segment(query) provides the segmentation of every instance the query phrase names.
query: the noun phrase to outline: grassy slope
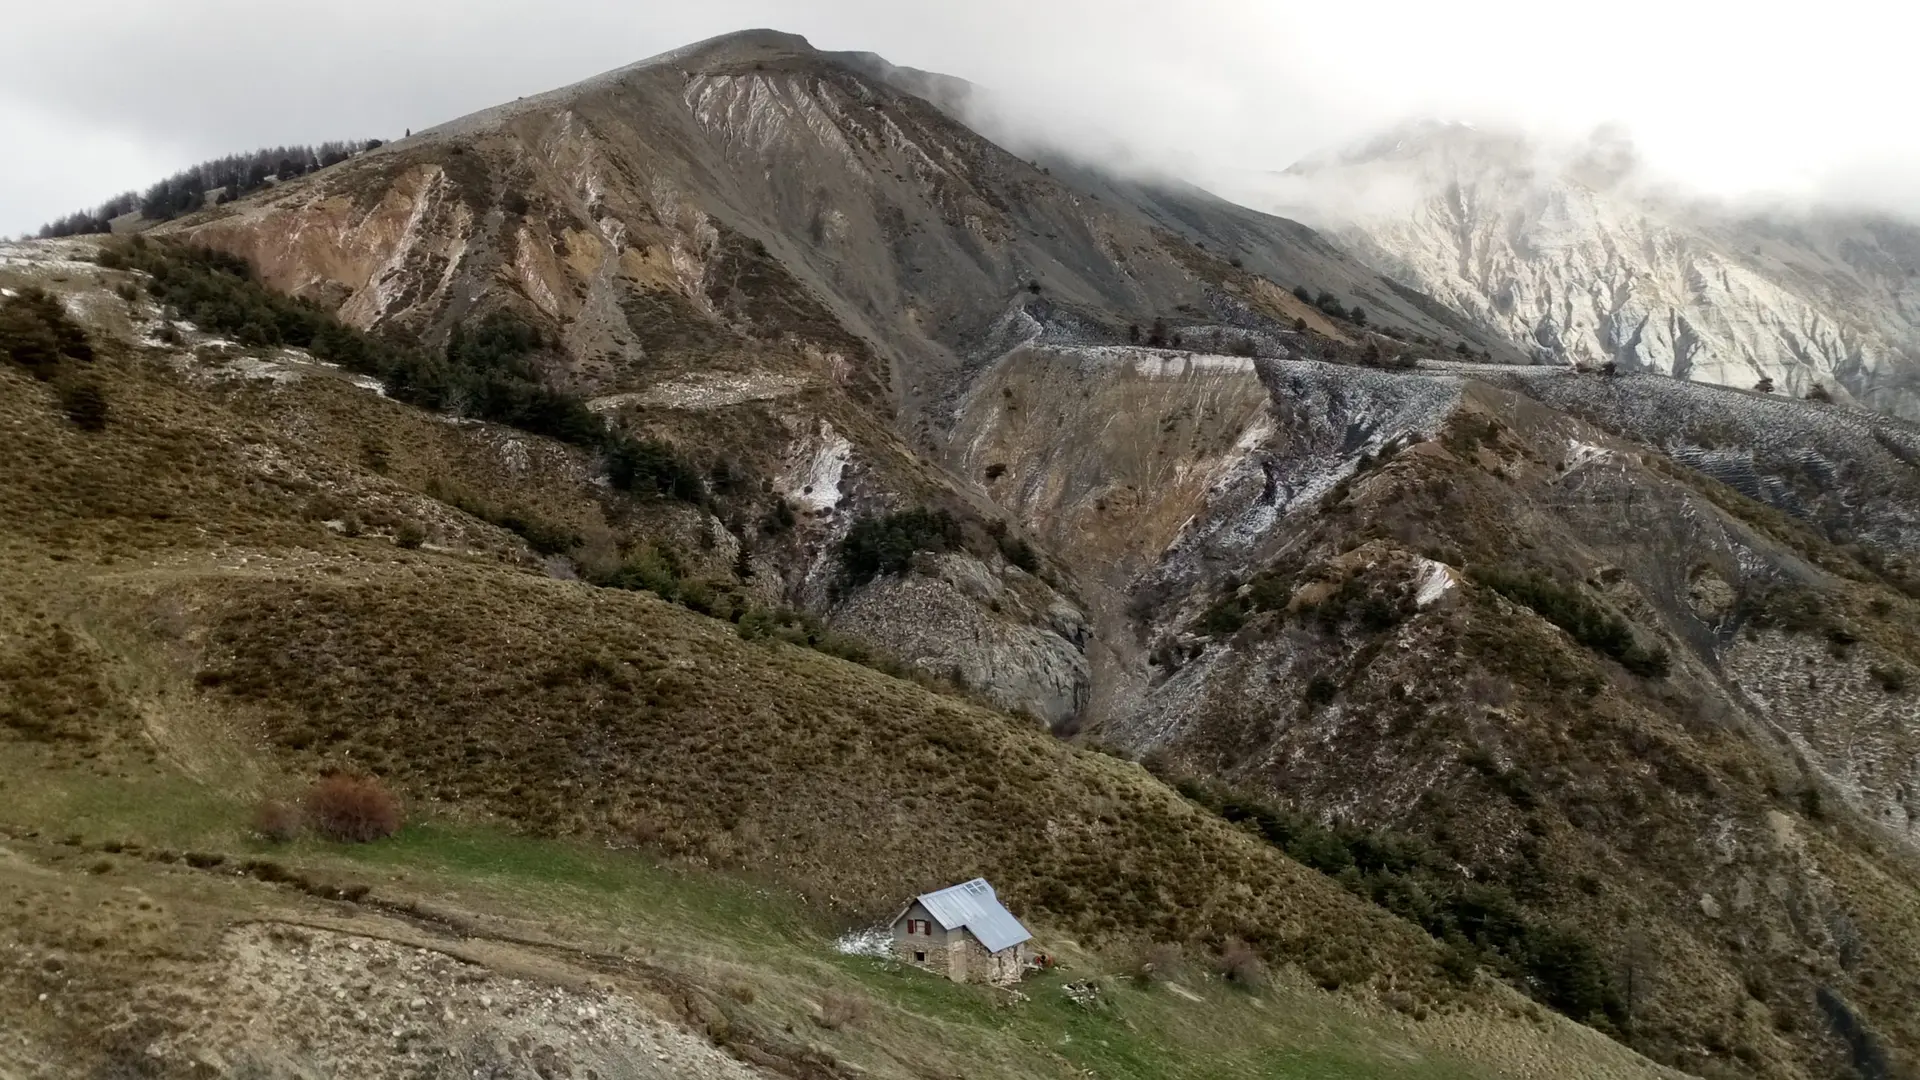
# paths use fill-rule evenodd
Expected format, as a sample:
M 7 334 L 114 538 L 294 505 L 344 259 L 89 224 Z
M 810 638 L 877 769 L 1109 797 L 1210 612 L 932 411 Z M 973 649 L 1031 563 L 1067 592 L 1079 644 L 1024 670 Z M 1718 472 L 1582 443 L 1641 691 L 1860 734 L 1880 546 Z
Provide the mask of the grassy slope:
M 351 849 L 309 842 L 269 849 L 233 825 L 246 809 L 240 800 L 157 769 L 108 782 L 36 768 L 33 751 L 13 745 L 0 750 L 10 776 L 32 770 L 1 819 L 19 858 L 0 862 L 0 895 L 66 886 L 82 895 L 135 890 L 152 899 L 178 942 L 156 955 L 137 917 L 94 924 L 97 940 L 74 940 L 58 911 L 37 906 L 11 932 L 15 940 L 60 954 L 69 974 L 57 1007 L 26 1029 L 50 1040 L 110 1010 L 103 982 L 138 996 L 158 973 L 204 972 L 218 961 L 220 935 L 235 918 L 336 925 L 375 936 L 410 935 L 436 948 L 530 945 L 571 962 L 579 975 L 597 971 L 592 957 L 620 957 L 685 990 L 700 1007 L 718 1007 L 741 1034 L 795 1030 L 835 1058 L 887 1075 L 1073 1076 L 1089 1069 L 1112 1078 L 1269 1076 L 1443 1078 L 1495 1075 L 1483 1062 L 1515 1047 L 1451 1051 L 1437 1047 L 1497 1032 L 1474 1016 L 1420 1023 L 1365 1012 L 1285 977 L 1256 996 L 1191 971 L 1177 988 L 1149 987 L 1106 973 L 1102 958 L 1062 941 L 1067 966 L 1026 983 L 1023 1000 L 944 982 L 882 961 L 836 955 L 829 946 L 836 924 L 791 894 L 702 870 L 664 866 L 646 858 L 438 821 L 418 824 L 391 842 Z M 358 905 L 322 904 L 289 887 L 270 888 L 226 871 L 245 859 L 269 860 L 313 880 L 371 887 Z M 1585 1034 L 1512 1023 L 1529 1056 L 1548 1050 L 1604 1058 L 1608 1051 Z M 822 1030 L 810 1020 L 817 1003 L 830 992 L 867 1002 L 867 1016 L 839 1030 Z M 432 934 L 379 915 L 381 905 L 396 905 L 458 925 L 459 935 Z M 175 851 L 230 853 L 225 866 L 197 872 L 169 859 Z M 1061 991 L 1064 984 L 1091 978 L 1099 985 L 1100 1005 L 1078 1006 Z M 58 822 L 62 840 L 27 839 L 35 825 Z M 0 992 L 10 996 L 31 973 L 0 979 Z
M 644 597 L 547 579 L 502 535 L 368 471 L 349 432 L 255 423 L 260 396 L 334 392 L 323 380 L 276 389 L 191 387 L 153 358 L 120 357 L 96 365 L 115 407 L 107 432 L 84 436 L 58 416 L 47 388 L 0 368 L 0 409 L 20 455 L 0 476 L 5 553 L 0 592 L 8 670 L 7 821 L 44 835 L 241 852 L 245 806 L 331 761 L 387 772 L 439 825 L 370 852 L 299 851 L 301 864 L 372 858 L 415 894 L 533 918 L 577 919 L 588 935 L 630 922 L 644 859 L 501 835 L 493 821 L 625 847 L 645 842 L 697 864 L 731 866 L 813 898 L 780 900 L 808 930 L 780 931 L 780 957 L 822 978 L 859 980 L 885 1003 L 865 1053 L 906 1055 L 923 1009 L 953 1055 L 973 1054 L 987 1025 L 1050 1044 L 1079 1032 L 1109 1043 L 1091 1063 L 1121 1075 L 1303 1074 L 1396 1075 L 1399 1039 L 1476 1045 L 1474 1060 L 1523 1066 L 1577 1046 L 1594 1075 L 1636 1067 L 1622 1054 L 1550 1020 L 1540 1027 L 1503 991 L 1450 988 L 1423 936 L 1188 805 L 1135 767 L 1064 747 L 1023 724 L 801 649 L 740 641 L 728 626 Z M 877 914 L 906 892 L 985 871 L 1058 942 L 1070 933 L 1124 958 L 1130 941 L 1248 939 L 1353 998 L 1287 990 L 1283 1018 L 1230 1053 L 1219 1047 L 1214 1008 L 1117 988 L 1118 1022 L 1065 1013 L 1044 992 L 1016 1025 L 968 994 L 836 959 L 820 970 L 821 918 Z M 345 539 L 309 517 L 315 495 L 460 529 L 447 551 L 404 552 L 379 535 Z M 366 394 L 386 441 L 408 445 L 431 420 Z M 714 949 L 748 949 L 755 933 L 721 925 L 661 924 L 662 939 L 684 934 Z M 1362 1001 L 1383 1000 L 1425 1020 L 1358 1018 Z M 1012 1046 L 987 1064 L 1017 1074 L 1027 1052 Z M 1167 1057 L 1159 1034 L 1216 1052 Z M 685 898 L 661 906 L 722 913 L 727 905 Z M 747 885 L 702 877 L 710 887 L 760 899 Z M 461 478 L 477 487 L 511 482 L 479 471 Z M 218 924 L 225 900 L 204 898 Z M 303 414 L 324 429 L 325 408 Z

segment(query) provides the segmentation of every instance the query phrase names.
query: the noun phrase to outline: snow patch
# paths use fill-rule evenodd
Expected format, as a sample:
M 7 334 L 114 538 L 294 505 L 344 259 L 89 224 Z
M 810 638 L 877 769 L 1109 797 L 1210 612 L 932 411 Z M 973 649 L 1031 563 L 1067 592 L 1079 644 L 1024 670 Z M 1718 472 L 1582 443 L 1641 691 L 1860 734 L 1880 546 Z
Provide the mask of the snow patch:
M 1443 597 L 1453 589 L 1456 583 L 1456 576 L 1452 568 L 1445 564 L 1430 560 L 1422 559 L 1421 564 L 1424 572 L 1415 599 L 1417 607 L 1424 609 Z
M 1614 452 L 1605 448 L 1576 439 L 1569 439 L 1567 468 L 1570 472 L 1589 464 L 1602 463 L 1613 460 L 1616 456 Z
M 810 513 L 836 509 L 843 497 L 841 486 L 846 469 L 851 462 L 853 449 L 851 442 L 835 432 L 831 424 L 822 421 L 819 446 L 804 463 L 781 478 L 780 487 L 782 494 Z
M 874 927 L 869 929 L 852 931 L 834 941 L 834 950 L 842 955 L 863 956 L 879 959 L 894 959 L 893 938 L 890 928 L 885 927 Z

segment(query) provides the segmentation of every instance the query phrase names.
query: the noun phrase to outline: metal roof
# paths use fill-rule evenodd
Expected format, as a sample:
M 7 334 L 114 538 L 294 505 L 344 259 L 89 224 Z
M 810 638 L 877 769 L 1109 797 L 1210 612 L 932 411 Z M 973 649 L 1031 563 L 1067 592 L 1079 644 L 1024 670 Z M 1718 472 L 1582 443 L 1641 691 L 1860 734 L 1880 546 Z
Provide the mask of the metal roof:
M 989 952 L 996 953 L 1031 939 L 1032 935 L 999 901 L 991 885 L 984 879 L 976 879 L 918 897 L 918 901 L 947 930 L 965 927 Z

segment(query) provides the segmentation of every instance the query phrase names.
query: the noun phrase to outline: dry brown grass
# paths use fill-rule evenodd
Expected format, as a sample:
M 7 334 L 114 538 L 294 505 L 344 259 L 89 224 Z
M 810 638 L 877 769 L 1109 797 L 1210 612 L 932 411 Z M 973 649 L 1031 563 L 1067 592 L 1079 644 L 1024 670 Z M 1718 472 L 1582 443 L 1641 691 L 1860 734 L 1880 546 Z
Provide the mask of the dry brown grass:
M 1150 984 L 1177 981 L 1184 972 L 1185 962 L 1184 952 L 1178 945 L 1164 942 L 1151 945 L 1141 951 L 1134 973 L 1139 982 Z
M 1422 935 L 1192 806 L 1133 766 L 1068 747 L 1029 726 L 795 646 L 742 642 L 730 627 L 651 598 L 448 562 L 407 562 L 353 579 L 257 578 L 218 590 L 198 680 L 209 694 L 254 711 L 278 749 L 312 768 L 351 764 L 379 772 L 416 799 L 478 807 L 543 833 L 627 840 L 646 834 L 667 854 L 758 863 L 790 885 L 870 916 L 935 883 L 986 874 L 1019 909 L 1084 932 L 1212 942 L 1239 936 L 1273 957 L 1339 968 L 1344 982 L 1364 983 L 1389 968 L 1413 985 L 1439 988 L 1436 948 Z M 919 815 L 938 806 L 942 829 L 922 828 Z
M 1220 975 L 1229 982 L 1246 990 L 1256 991 L 1264 987 L 1268 978 L 1266 966 L 1257 951 L 1245 941 L 1234 940 L 1227 943 L 1220 956 L 1219 963 Z
M 827 1030 L 837 1030 L 859 1024 L 869 1016 L 871 1009 L 869 1001 L 861 995 L 842 991 L 830 991 L 824 994 L 814 1015 L 814 1023 Z
M 304 817 L 317 834 L 327 839 L 341 842 L 364 843 L 390 836 L 399 831 L 404 819 L 399 800 L 375 778 L 339 773 L 322 779 L 307 794 L 304 801 Z
M 259 803 L 255 808 L 251 824 L 253 832 L 264 839 L 276 843 L 286 843 L 296 838 L 304 824 L 304 817 L 299 807 L 283 801 L 268 799 Z

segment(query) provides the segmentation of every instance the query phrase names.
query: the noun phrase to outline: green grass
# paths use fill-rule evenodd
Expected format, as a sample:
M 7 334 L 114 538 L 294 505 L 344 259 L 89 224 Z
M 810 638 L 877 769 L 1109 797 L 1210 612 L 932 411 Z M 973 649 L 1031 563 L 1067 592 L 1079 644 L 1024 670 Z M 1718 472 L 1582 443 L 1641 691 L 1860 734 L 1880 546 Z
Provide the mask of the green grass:
M 1034 974 L 1020 986 L 1026 1000 L 1011 1008 L 992 991 L 951 984 L 906 967 L 850 956 L 841 966 L 874 997 L 919 1016 L 939 1028 L 993 1032 L 998 1039 L 1064 1058 L 1076 1071 L 1114 1080 L 1210 1080 L 1231 1077 L 1410 1077 L 1454 1078 L 1481 1075 L 1443 1055 L 1427 1052 L 1306 991 L 1283 987 L 1255 996 L 1211 982 L 1191 981 L 1184 987 L 1198 1002 L 1163 987 L 1150 988 L 1125 976 L 1075 970 Z M 1080 1005 L 1066 995 L 1064 986 L 1091 976 L 1099 988 L 1099 1004 Z
M 1057 1057 L 1074 1067 L 1113 1080 L 1248 1078 L 1462 1078 L 1478 1075 L 1460 1063 L 1424 1052 L 1309 991 L 1280 988 L 1260 996 L 1194 981 L 1203 1001 L 1193 1002 L 1163 988 L 1147 989 L 1122 976 L 1097 973 L 1104 1005 L 1084 1008 L 1064 995 L 1064 984 L 1088 977 L 1097 958 L 1082 959 L 1076 969 L 1038 974 L 1022 985 L 1023 1002 L 983 987 L 957 985 L 900 964 L 830 953 L 831 925 L 788 894 L 717 874 L 668 867 L 642 856 L 519 836 L 492 829 L 429 820 L 387 841 L 361 846 L 313 845 L 308 849 L 361 867 L 445 878 L 445 884 L 496 890 L 563 911 L 569 919 L 604 920 L 662 935 L 688 955 L 723 956 L 767 977 L 852 983 L 874 1003 L 874 1017 L 835 1036 L 854 1046 L 887 1043 L 900 1028 L 958 1054 L 982 1053 L 1011 1063 L 1030 1056 Z M 769 1008 L 782 1004 L 777 984 Z
M 244 794 L 196 782 L 161 766 L 108 777 L 46 767 L 39 748 L 0 742 L 5 801 L 0 822 L 56 841 L 78 836 L 85 845 L 218 853 L 229 861 L 266 860 L 327 880 L 368 880 L 375 898 L 424 897 L 437 909 L 499 915 L 590 948 L 638 949 L 658 964 L 757 991 L 753 1005 L 739 1007 L 765 1024 L 808 1023 L 807 1033 L 848 1061 L 904 1059 L 967 1069 L 969 1074 L 1050 1077 L 1092 1074 L 1113 1080 L 1209 1080 L 1232 1077 L 1313 1078 L 1461 1078 L 1482 1075 L 1445 1055 L 1429 1052 L 1324 995 L 1282 984 L 1256 996 L 1196 977 L 1186 982 L 1200 1002 L 1111 973 L 1105 959 L 1068 948 L 1072 968 L 1038 974 L 1021 986 L 1022 999 L 983 987 L 958 985 L 902 965 L 832 952 L 835 921 L 789 893 L 742 878 L 571 841 L 531 838 L 488 824 L 427 817 L 385 841 L 351 846 L 306 839 L 275 846 L 251 836 L 244 825 L 251 802 Z M 807 1019 L 812 1002 L 827 991 L 859 994 L 872 1004 L 868 1017 L 841 1030 L 819 1030 Z M 1091 977 L 1101 986 L 1102 1004 L 1089 1009 L 1067 998 L 1063 985 Z M 208 877 L 207 901 L 218 903 L 218 877 Z
M 136 767 L 124 776 L 62 768 L 49 758 L 53 749 L 0 739 L 0 823 L 18 830 L 38 830 L 51 840 L 77 836 L 92 845 L 108 842 L 136 843 L 155 848 L 220 850 L 237 848 L 245 815 L 244 804 L 170 770 Z

